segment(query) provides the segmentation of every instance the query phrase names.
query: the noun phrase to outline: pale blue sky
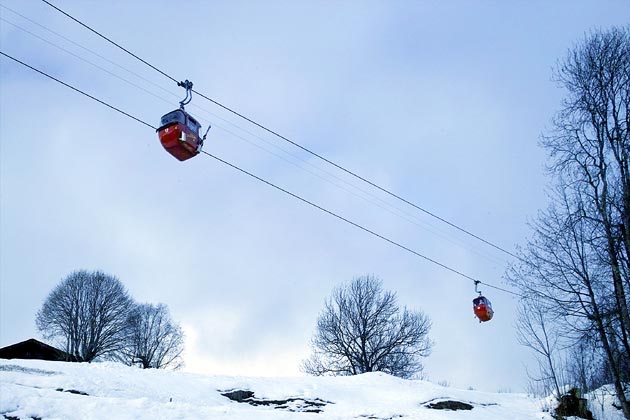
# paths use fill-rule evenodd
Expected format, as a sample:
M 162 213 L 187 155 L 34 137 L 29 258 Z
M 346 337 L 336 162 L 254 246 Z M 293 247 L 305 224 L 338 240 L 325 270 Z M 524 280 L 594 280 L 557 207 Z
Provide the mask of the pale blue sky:
M 426 312 L 433 321 L 434 353 L 425 361 L 428 378 L 462 387 L 523 390 L 529 354 L 517 344 L 513 328 L 516 300 L 501 292 L 482 288 L 495 306 L 496 318 L 480 326 L 473 318 L 470 300 L 475 296 L 472 282 L 417 258 L 246 177 L 202 155 L 182 164 L 166 153 L 151 130 L 3 58 L 0 67 L 0 347 L 35 336 L 34 316 L 50 290 L 73 269 L 100 269 L 118 276 L 137 300 L 166 303 L 188 333 L 188 371 L 251 375 L 297 375 L 324 300 L 335 285 L 369 272 L 382 278 L 386 288 L 397 291 L 401 304 Z M 564 95 L 551 80 L 553 64 L 590 29 L 628 23 L 629 1 L 345 1 L 115 2 L 59 1 L 54 3 L 176 78 L 193 80 L 196 89 L 447 219 L 512 251 L 528 236 L 527 223 L 545 203 L 544 152 L 536 145 Z M 363 185 L 359 186 L 416 218 L 413 224 L 343 190 L 312 175 L 305 168 L 327 179 L 358 182 L 196 96 L 188 109 L 205 125 L 212 122 L 206 150 L 471 276 L 499 286 L 509 258 Z M 168 80 L 37 1 L 0 0 L 1 4 L 24 15 L 157 84 L 159 88 L 55 36 L 1 7 L 0 49 L 157 126 L 161 115 L 175 108 L 183 91 Z M 167 101 L 154 97 L 10 25 L 8 20 L 140 86 Z M 298 168 L 255 146 L 299 157 Z

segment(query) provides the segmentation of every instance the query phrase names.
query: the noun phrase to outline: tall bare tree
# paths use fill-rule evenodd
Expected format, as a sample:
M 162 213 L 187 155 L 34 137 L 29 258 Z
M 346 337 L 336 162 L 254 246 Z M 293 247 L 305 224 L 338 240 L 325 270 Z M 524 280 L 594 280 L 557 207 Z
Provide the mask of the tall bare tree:
M 374 276 L 366 276 L 353 279 L 349 284 L 336 289 L 326 302 L 323 310 L 318 319 L 316 332 L 312 340 L 313 353 L 310 358 L 303 362 L 303 371 L 315 375 L 354 375 L 367 372 L 379 371 L 405 378 L 410 378 L 422 371 L 421 358 L 429 356 L 432 344 L 428 336 L 431 325 L 429 318 L 420 311 L 413 312 L 398 306 L 395 293 L 382 290 L 382 282 Z
M 622 277 L 629 267 L 630 237 L 630 112 L 630 27 L 592 33 L 585 41 L 572 50 L 557 70 L 557 79 L 568 91 L 569 95 L 564 102 L 564 107 L 557 117 L 555 123 L 557 129 L 554 135 L 545 138 L 543 143 L 554 158 L 553 169 L 571 183 L 571 188 L 582 195 L 584 216 L 589 218 L 598 235 L 594 244 L 603 263 L 609 267 L 617 316 L 621 325 L 622 338 L 626 351 L 630 352 L 630 319 L 627 291 L 629 279 Z
M 140 304 L 135 307 L 128 318 L 126 344 L 120 354 L 123 361 L 129 364 L 139 364 L 144 368 L 169 368 L 178 369 L 184 365 L 181 356 L 183 351 L 184 337 L 182 330 L 179 325 L 172 320 L 168 308 L 163 304 Z
M 630 359 L 630 260 L 630 132 L 630 26 L 592 33 L 570 50 L 566 58 L 558 66 L 555 79 L 569 93 L 554 121 L 554 132 L 543 138 L 542 145 L 549 151 L 551 158 L 550 169 L 556 184 L 550 207 L 540 214 L 534 225 L 534 236 L 523 253 L 522 262 L 512 267 L 508 276 L 528 298 L 544 301 L 552 316 L 569 332 L 575 346 L 592 339 L 602 348 L 625 418 L 630 419 L 630 405 L 628 395 L 628 372 L 624 368 Z
M 99 271 L 75 271 L 62 280 L 50 293 L 36 316 L 36 325 L 46 338 L 61 340 L 65 345 L 67 352 L 81 361 L 91 361 L 100 356 L 111 355 L 119 350 L 123 343 L 127 318 L 133 306 L 133 302 L 122 283 L 115 277 Z
M 518 335 L 517 337 L 520 344 L 530 348 L 535 352 L 538 363 L 538 375 L 534 376 L 528 373 L 530 380 L 541 383 L 546 390 L 553 389 L 558 399 L 561 395 L 561 380 L 560 376 L 558 354 L 560 350 L 560 341 L 562 337 L 557 330 L 557 325 L 547 318 L 551 312 L 545 308 L 543 302 L 532 299 L 527 299 L 522 301 L 519 307 L 516 326 Z

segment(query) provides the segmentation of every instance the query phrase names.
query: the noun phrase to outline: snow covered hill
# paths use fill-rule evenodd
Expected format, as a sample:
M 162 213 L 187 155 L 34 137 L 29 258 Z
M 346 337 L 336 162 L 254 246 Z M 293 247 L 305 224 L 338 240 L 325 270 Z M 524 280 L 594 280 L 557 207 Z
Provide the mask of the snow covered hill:
M 542 402 L 522 394 L 499 394 L 447 388 L 424 381 L 409 381 L 378 373 L 365 374 L 353 377 L 321 378 L 262 378 L 210 376 L 159 370 L 143 370 L 112 363 L 81 364 L 30 360 L 0 360 L 0 413 L 6 418 L 33 419 L 296 419 L 308 420 L 343 419 L 377 419 L 512 420 L 553 419 L 549 414 L 541 412 Z M 444 405 L 447 400 L 463 403 L 452 405 L 468 408 L 454 411 L 429 408 Z

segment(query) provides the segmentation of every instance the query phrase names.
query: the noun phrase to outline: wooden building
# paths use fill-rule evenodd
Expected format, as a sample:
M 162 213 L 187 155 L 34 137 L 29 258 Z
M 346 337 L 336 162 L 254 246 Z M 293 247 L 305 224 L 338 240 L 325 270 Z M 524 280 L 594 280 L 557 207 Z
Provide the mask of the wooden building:
M 35 339 L 30 339 L 25 341 L 11 345 L 6 347 L 0 348 L 0 358 L 5 359 L 36 359 L 54 361 L 77 361 L 72 355 Z

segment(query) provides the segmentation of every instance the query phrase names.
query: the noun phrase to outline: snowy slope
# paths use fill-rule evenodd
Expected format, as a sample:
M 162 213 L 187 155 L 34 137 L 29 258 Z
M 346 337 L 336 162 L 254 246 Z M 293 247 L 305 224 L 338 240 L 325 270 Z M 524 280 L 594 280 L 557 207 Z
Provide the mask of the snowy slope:
M 0 360 L 0 415 L 22 418 L 61 419 L 323 419 L 363 419 L 510 420 L 552 419 L 548 414 L 541 412 L 541 401 L 519 394 L 497 394 L 447 388 L 423 381 L 408 381 L 378 373 L 366 374 L 353 377 L 321 378 L 257 378 L 195 375 L 187 373 L 156 370 L 143 370 L 112 363 L 81 364 L 27 360 Z M 230 400 L 220 393 L 235 389 L 254 391 L 256 399 L 280 400 L 295 397 L 300 399 L 284 404 L 255 406 Z M 470 403 L 474 409 L 457 411 L 437 410 L 424 407 L 429 402 L 436 402 L 447 399 Z M 289 408 L 298 409 L 305 404 L 302 399 L 322 404 L 320 413 L 292 412 Z M 88 395 L 75 394 L 68 391 L 79 391 Z

